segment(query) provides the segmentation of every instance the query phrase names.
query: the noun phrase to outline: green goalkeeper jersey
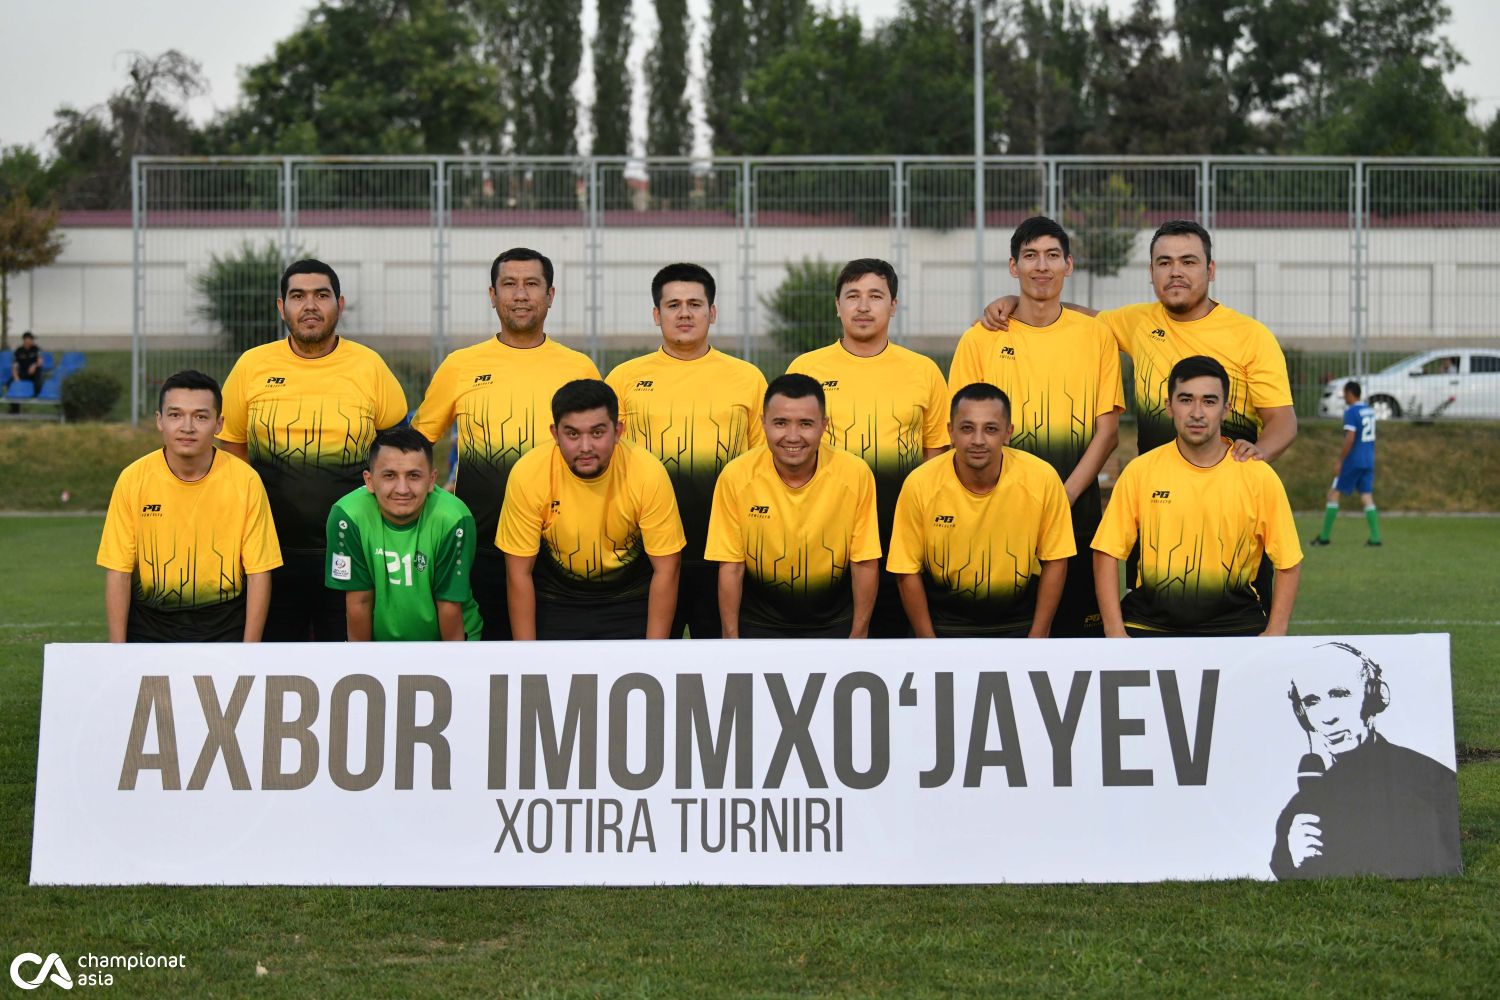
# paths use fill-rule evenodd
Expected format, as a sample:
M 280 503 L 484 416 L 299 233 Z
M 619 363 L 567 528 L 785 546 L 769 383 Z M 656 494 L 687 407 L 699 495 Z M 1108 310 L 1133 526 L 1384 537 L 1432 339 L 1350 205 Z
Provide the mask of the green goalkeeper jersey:
M 480 638 L 482 623 L 471 589 L 470 577 L 476 550 L 476 530 L 472 514 L 461 500 L 439 488 L 430 493 L 419 517 L 409 525 L 392 525 L 382 516 L 376 497 L 361 485 L 338 500 L 330 510 L 326 528 L 327 545 L 326 586 L 337 590 L 374 592 L 372 638 L 377 641 L 435 641 L 441 639 L 436 602 L 442 600 L 461 604 L 466 638 L 474 642 Z

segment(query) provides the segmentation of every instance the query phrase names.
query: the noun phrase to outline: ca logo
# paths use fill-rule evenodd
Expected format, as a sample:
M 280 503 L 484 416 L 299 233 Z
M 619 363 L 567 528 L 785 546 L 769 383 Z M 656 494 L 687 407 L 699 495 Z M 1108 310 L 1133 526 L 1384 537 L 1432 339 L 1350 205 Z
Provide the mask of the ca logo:
M 44 961 L 38 954 L 28 952 L 17 955 L 10 965 L 10 976 L 14 984 L 21 989 L 30 991 L 38 988 L 49 976 L 53 984 L 65 990 L 71 990 L 74 984 L 69 972 L 58 954 L 51 952 Z M 41 965 L 34 979 L 27 980 L 22 977 L 21 970 L 22 965 Z

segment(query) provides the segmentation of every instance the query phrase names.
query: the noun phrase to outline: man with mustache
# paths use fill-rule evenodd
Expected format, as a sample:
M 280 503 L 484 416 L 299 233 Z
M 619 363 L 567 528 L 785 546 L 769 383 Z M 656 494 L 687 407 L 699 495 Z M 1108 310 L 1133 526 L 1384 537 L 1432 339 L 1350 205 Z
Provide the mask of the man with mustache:
M 378 352 L 339 336 L 336 329 L 345 307 L 337 273 L 324 262 L 306 258 L 292 263 L 282 275 L 277 307 L 290 335 L 284 339 L 249 349 L 238 359 L 223 386 L 224 423 L 218 436 L 224 450 L 249 462 L 265 484 L 286 563 L 272 574 L 271 602 L 264 633 L 265 641 L 344 641 L 347 636 L 343 596 L 324 587 L 327 516 L 335 501 L 363 482 L 366 455 L 377 432 L 403 422 L 407 412 L 404 390 Z

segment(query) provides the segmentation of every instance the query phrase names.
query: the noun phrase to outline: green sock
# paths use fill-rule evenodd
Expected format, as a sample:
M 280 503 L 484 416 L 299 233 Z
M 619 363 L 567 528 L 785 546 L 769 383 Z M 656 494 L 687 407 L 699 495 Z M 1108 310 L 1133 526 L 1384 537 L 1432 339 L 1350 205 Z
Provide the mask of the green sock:
M 1378 543 L 1381 541 L 1379 528 L 1378 509 L 1373 505 L 1364 509 L 1365 516 L 1369 527 L 1369 533 L 1370 541 Z
M 1320 540 L 1327 541 L 1330 539 L 1332 529 L 1339 512 L 1339 504 L 1328 504 L 1326 507 L 1321 532 L 1319 536 Z

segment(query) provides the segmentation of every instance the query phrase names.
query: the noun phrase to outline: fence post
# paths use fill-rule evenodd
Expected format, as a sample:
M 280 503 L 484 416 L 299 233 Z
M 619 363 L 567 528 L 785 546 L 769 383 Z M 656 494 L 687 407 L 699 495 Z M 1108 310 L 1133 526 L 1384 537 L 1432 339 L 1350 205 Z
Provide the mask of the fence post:
M 741 236 L 740 249 L 740 297 L 741 349 L 742 357 L 747 361 L 751 359 L 754 284 L 752 266 L 753 240 L 753 181 L 750 161 L 747 157 L 741 164 L 741 180 L 739 185 L 741 194 L 740 219 Z
M 295 182 L 293 161 L 290 156 L 282 157 L 282 203 L 281 210 L 282 232 L 282 259 L 284 267 L 293 261 L 293 235 L 295 208 L 295 196 L 294 192 Z
M 446 355 L 446 334 L 447 232 L 446 223 L 447 201 L 447 162 L 440 156 L 433 165 L 432 197 L 433 205 L 433 246 L 434 264 L 432 290 L 433 294 L 433 339 L 430 351 L 432 365 L 434 370 Z
M 905 161 L 899 157 L 894 160 L 892 170 L 892 226 L 893 264 L 898 275 L 906 275 L 907 241 L 908 237 L 907 204 L 907 174 Z M 898 309 L 895 314 L 897 343 L 904 343 L 907 338 L 906 310 Z
M 588 236 L 587 249 L 588 271 L 587 292 L 588 333 L 589 353 L 596 366 L 601 366 L 600 317 L 602 309 L 600 263 L 600 217 L 599 164 L 596 158 L 590 157 L 588 163 L 587 199 L 586 197 Z
M 142 389 L 142 350 L 144 299 L 143 234 L 142 164 L 138 156 L 131 159 L 132 249 L 132 296 L 131 381 L 131 426 L 139 426 Z
M 1367 208 L 1364 161 L 1355 161 L 1351 195 L 1353 218 L 1352 234 L 1353 265 L 1351 269 L 1351 315 L 1353 363 L 1351 367 L 1358 377 L 1365 375 L 1365 354 L 1364 345 L 1367 314 L 1367 290 L 1368 286 L 1365 219 Z

